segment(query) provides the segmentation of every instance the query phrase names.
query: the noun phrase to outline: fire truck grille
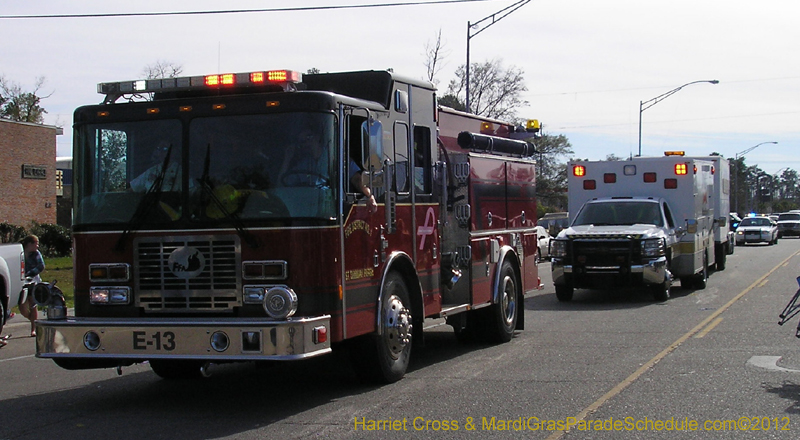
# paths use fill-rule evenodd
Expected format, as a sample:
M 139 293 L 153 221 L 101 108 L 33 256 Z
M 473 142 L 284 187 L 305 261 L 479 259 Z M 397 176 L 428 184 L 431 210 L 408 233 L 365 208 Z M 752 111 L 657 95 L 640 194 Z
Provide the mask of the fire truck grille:
M 210 237 L 170 237 L 155 239 L 142 238 L 136 245 L 136 297 L 137 305 L 144 308 L 146 312 L 175 312 L 232 311 L 234 307 L 241 306 L 241 287 L 238 281 L 241 267 L 238 238 L 228 239 L 214 239 Z
M 574 264 L 587 267 L 606 268 L 610 269 L 628 266 L 633 263 L 639 264 L 640 256 L 640 252 L 639 245 L 637 240 L 576 240 L 573 242 L 574 258 Z

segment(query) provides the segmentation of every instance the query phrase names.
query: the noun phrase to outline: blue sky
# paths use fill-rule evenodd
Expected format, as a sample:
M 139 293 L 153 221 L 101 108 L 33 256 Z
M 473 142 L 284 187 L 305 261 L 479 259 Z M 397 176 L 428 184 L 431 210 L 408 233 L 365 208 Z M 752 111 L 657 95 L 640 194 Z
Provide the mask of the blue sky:
M 642 154 L 661 155 L 665 150 L 681 149 L 694 156 L 718 152 L 729 158 L 759 143 L 777 141 L 777 145 L 763 145 L 747 154 L 746 162 L 773 174 L 786 167 L 800 171 L 800 130 L 796 121 L 800 115 L 800 25 L 800 3 L 788 1 L 693 0 L 651 1 L 622 0 L 534 0 L 470 41 L 471 60 L 499 59 L 524 70 L 528 89 L 524 96 L 530 105 L 517 111 L 520 117 L 540 119 L 548 134 L 564 134 L 570 139 L 577 157 L 602 160 L 609 154 L 625 157 L 638 152 L 639 103 L 692 81 L 718 79 L 720 84 L 692 84 L 642 113 Z M 472 3 L 318 11 L 155 17 L 0 19 L 0 75 L 30 88 L 38 76 L 45 76 L 47 123 L 65 127 L 65 135 L 58 138 L 58 155 L 71 155 L 72 112 L 77 106 L 100 102 L 96 83 L 139 78 L 143 67 L 161 59 L 183 65 L 186 75 L 282 68 L 304 71 L 312 67 L 332 71 L 391 68 L 407 76 L 425 77 L 424 50 L 441 28 L 445 49 L 444 66 L 437 78 L 445 87 L 457 67 L 465 62 L 467 21 L 475 22 L 515 2 L 498 0 Z M 285 1 L 140 1 L 133 3 L 77 0 L 68 2 L 8 0 L 0 3 L 0 16 L 54 14 L 184 11 L 287 7 Z M 325 1 L 299 0 L 290 6 L 374 4 L 383 1 L 345 0 Z

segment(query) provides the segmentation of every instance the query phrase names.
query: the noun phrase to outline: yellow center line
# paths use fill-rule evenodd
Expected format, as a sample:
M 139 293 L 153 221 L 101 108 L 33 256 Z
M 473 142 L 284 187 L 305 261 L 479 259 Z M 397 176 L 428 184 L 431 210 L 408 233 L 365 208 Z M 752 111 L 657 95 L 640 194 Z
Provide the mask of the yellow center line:
M 765 286 L 768 282 L 770 280 L 766 279 L 757 287 L 761 288 Z
M 727 303 L 702 321 L 696 326 L 644 364 L 633 373 L 575 416 L 574 420 L 576 423 L 584 420 L 612 398 L 619 394 L 648 370 L 673 351 L 683 343 L 706 326 L 725 311 L 747 293 L 753 289 L 784 264 L 794 257 L 800 255 L 800 251 L 798 251 L 788 257 L 733 298 Z M 556 440 L 561 438 L 568 431 L 554 431 L 546 440 Z
M 722 317 L 718 317 L 702 331 L 693 337 L 696 338 L 702 338 L 706 335 L 721 322 L 722 322 L 723 318 Z

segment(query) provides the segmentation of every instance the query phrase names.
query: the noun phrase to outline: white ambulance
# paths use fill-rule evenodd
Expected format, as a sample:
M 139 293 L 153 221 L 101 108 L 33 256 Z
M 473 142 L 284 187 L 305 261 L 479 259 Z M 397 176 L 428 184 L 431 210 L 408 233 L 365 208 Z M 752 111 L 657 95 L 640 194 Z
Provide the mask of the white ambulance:
M 560 301 L 571 301 L 575 288 L 603 289 L 624 286 L 649 286 L 656 300 L 667 300 L 673 276 L 680 279 L 682 287 L 702 289 L 706 287 L 709 266 L 716 263 L 713 231 L 715 218 L 711 197 L 714 181 L 715 166 L 711 161 L 679 156 L 666 156 L 617 161 L 570 161 L 567 166 L 570 227 L 562 231 L 551 244 L 552 271 L 557 297 Z

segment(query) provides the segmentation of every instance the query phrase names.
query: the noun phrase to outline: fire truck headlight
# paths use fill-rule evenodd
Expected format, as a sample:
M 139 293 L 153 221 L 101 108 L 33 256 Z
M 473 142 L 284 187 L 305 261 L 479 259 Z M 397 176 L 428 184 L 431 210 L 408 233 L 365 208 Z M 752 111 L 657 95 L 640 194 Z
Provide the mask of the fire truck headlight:
M 565 258 L 567 253 L 567 240 L 553 240 L 551 243 L 551 257 L 560 258 Z
M 285 287 L 273 287 L 268 290 L 264 299 L 263 307 L 269 316 L 276 319 L 284 319 L 293 315 L 297 309 L 297 296 L 293 290 Z
M 665 255 L 665 245 L 663 239 L 657 238 L 659 239 L 650 239 L 642 240 L 641 244 L 642 254 L 643 257 L 659 257 Z
M 263 304 L 266 293 L 267 288 L 264 286 L 244 286 L 244 291 L 243 302 L 246 304 Z
M 90 304 L 101 304 L 124 305 L 129 304 L 131 295 L 130 294 L 130 288 L 122 286 L 120 287 L 93 287 L 90 291 Z

